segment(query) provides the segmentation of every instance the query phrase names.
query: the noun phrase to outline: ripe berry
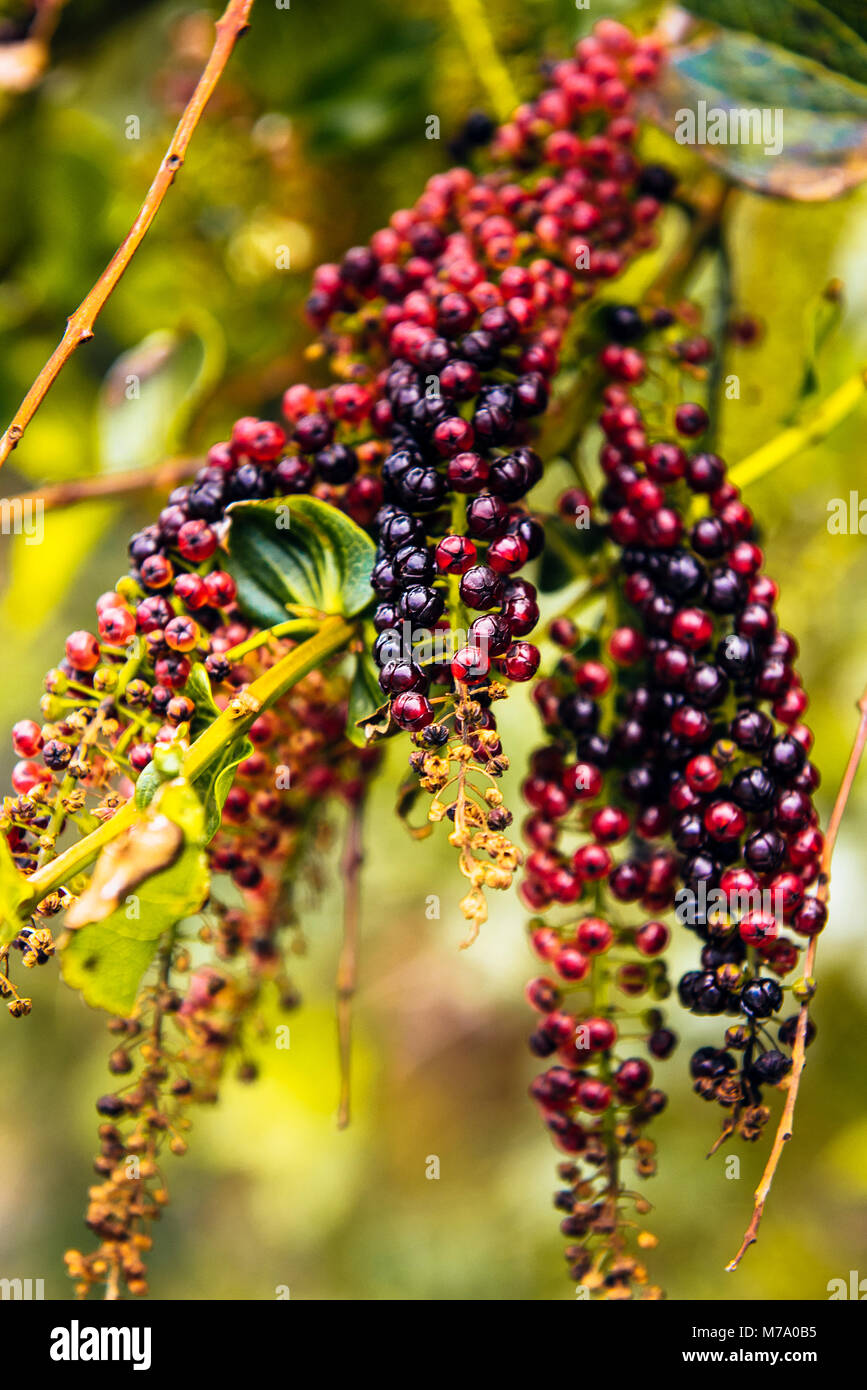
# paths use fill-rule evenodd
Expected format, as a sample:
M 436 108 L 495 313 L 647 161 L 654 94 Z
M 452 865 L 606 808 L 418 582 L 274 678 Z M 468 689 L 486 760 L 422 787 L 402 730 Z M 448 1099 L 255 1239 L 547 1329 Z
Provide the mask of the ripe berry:
M 462 575 L 476 563 L 477 555 L 476 545 L 467 537 L 449 534 L 438 543 L 435 554 L 437 568 L 443 573 Z
M 709 420 L 706 410 L 700 405 L 693 403 L 687 403 L 678 407 L 675 414 L 675 426 L 680 434 L 690 437 L 694 437 L 703 433 L 708 428 Z
M 433 718 L 433 710 L 428 700 L 421 694 L 411 692 L 397 695 L 392 702 L 391 709 L 392 716 L 397 724 L 402 728 L 408 730 L 416 730 L 421 729 L 430 724 Z
M 498 658 L 498 664 L 509 678 L 516 682 L 523 682 L 532 679 L 538 669 L 540 658 L 540 653 L 536 647 L 526 642 L 519 641 L 513 643 L 502 658 Z
M 503 581 L 488 565 L 474 565 L 462 575 L 460 586 L 460 595 L 463 602 L 472 609 L 487 611 L 500 605 L 503 595 Z

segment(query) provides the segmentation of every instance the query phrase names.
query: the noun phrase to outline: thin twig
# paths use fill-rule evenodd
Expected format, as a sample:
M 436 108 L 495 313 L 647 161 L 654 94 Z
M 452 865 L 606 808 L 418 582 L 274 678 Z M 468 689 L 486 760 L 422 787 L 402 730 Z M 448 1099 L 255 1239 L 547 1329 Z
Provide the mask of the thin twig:
M 44 511 L 60 510 L 83 501 L 119 496 L 130 493 L 170 488 L 195 474 L 202 465 L 201 458 L 180 457 L 167 460 L 155 467 L 132 470 L 123 473 L 94 476 L 51 484 L 35 492 L 14 495 L 6 501 L 11 508 L 16 504 L 33 507 L 42 507 Z
M 727 1273 L 735 1270 L 749 1247 L 756 1242 L 764 1209 L 784 1146 L 792 1138 L 794 1114 L 800 1082 L 805 1065 L 806 1039 L 812 980 L 818 937 L 813 935 L 809 942 L 804 965 L 804 979 L 809 989 L 800 1006 L 792 1055 L 792 1069 L 784 1108 L 761 1180 L 755 1192 L 753 1213 L 739 1250 L 726 1267 Z M 830 865 L 839 829 L 867 739 L 867 687 L 859 700 L 860 721 L 830 820 L 823 850 L 817 897 L 827 903 L 830 892 Z
M 68 320 L 62 339 L 30 388 L 0 442 L 0 466 L 15 447 L 62 369 L 79 345 L 92 339 L 95 321 L 124 273 L 150 227 L 178 171 L 182 167 L 190 140 L 224 70 L 238 38 L 246 31 L 253 0 L 229 0 L 225 12 L 217 22 L 214 44 L 205 68 L 175 131 L 167 151 L 129 232 L 107 267 L 86 297 Z
M 363 802 L 358 802 L 351 809 L 347 829 L 343 863 L 344 886 L 343 941 L 338 965 L 336 983 L 336 1009 L 340 1071 L 340 1092 L 337 1124 L 340 1129 L 346 1128 L 350 1121 L 351 1097 L 351 1048 L 352 1002 L 357 986 L 358 954 L 360 907 L 360 871 L 363 860 L 362 839 L 363 817 Z
M 502 122 L 508 120 L 518 105 L 518 96 L 508 72 L 496 48 L 483 5 L 480 0 L 450 0 L 453 16 L 469 55 L 487 92 L 497 118 Z

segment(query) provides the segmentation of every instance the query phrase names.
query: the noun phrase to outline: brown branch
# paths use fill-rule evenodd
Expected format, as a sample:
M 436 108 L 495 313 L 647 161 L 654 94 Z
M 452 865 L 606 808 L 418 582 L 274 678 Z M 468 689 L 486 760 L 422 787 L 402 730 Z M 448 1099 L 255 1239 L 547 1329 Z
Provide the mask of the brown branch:
M 83 501 L 119 496 L 129 493 L 170 488 L 196 473 L 202 465 L 201 458 L 180 457 L 166 460 L 156 467 L 133 470 L 124 473 L 95 476 L 52 484 L 32 493 L 14 495 L 6 500 L 11 504 L 19 503 L 23 506 L 42 507 L 44 511 L 59 510 Z
M 352 1001 L 357 985 L 358 949 L 360 906 L 360 871 L 363 860 L 362 842 L 363 808 L 360 802 L 351 808 L 343 860 L 344 890 L 343 943 L 338 965 L 336 984 L 337 1005 L 336 1009 L 341 1082 L 337 1124 L 340 1129 L 346 1128 L 350 1121 L 351 1081 L 351 1043 Z
M 795 1106 L 805 1063 L 807 1029 L 812 980 L 818 937 L 814 935 L 809 942 L 804 965 L 804 980 L 808 987 L 800 1007 L 792 1056 L 792 1069 L 785 1103 L 772 1148 L 760 1182 L 755 1192 L 753 1213 L 739 1250 L 726 1267 L 727 1273 L 735 1270 L 749 1247 L 756 1242 L 764 1209 L 784 1146 L 792 1137 Z M 830 894 L 830 865 L 839 829 L 863 752 L 867 743 L 867 688 L 858 702 L 860 719 L 847 766 L 839 789 L 830 820 L 824 847 L 817 896 L 823 902 L 827 902 Z
M 246 31 L 253 0 L 230 0 L 217 24 L 214 44 L 205 68 L 173 135 L 172 140 L 129 232 L 104 272 L 68 321 L 62 339 L 30 388 L 0 442 L 0 466 L 15 447 L 62 369 L 79 345 L 92 339 L 95 321 L 124 273 L 150 227 L 178 171 L 182 167 L 190 140 L 224 70 L 238 38 Z

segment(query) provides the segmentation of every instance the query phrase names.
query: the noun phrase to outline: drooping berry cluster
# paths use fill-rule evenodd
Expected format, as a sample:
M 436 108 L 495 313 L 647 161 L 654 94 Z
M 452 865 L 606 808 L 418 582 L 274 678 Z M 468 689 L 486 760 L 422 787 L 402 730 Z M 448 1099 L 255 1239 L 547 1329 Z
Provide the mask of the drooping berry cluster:
M 552 86 L 520 110 L 493 142 L 494 168 L 477 178 L 465 168 L 433 177 L 414 209 L 398 211 L 366 247 L 351 248 L 340 263 L 319 267 L 307 308 L 337 369 L 377 392 L 370 424 L 391 446 L 382 468 L 385 504 L 374 520 L 379 552 L 372 583 L 380 600 L 374 619 L 379 634 L 374 652 L 396 724 L 417 731 L 434 718 L 428 687 L 483 681 L 491 668 L 513 681 L 528 681 L 538 668 L 538 650 L 526 641 L 538 618 L 535 588 L 514 574 L 542 551 L 543 528 L 520 504 L 542 474 L 542 461 L 529 446 L 532 420 L 544 414 L 570 319 L 599 283 L 618 274 L 635 251 L 653 244 L 652 225 L 662 204 L 673 183 L 661 170 L 643 169 L 630 148 L 638 129 L 626 110 L 633 86 L 654 79 L 661 51 L 653 40 L 637 40 L 621 26 L 604 21 L 571 59 L 554 67 Z
M 343 510 L 377 540 L 371 646 L 388 712 L 370 711 L 372 731 L 394 726 L 412 732 L 411 768 L 433 800 L 428 818 L 446 821 L 470 887 L 462 906 L 475 934 L 486 914 L 484 889 L 508 887 L 521 857 L 505 833 L 512 819 L 496 783 L 508 765 L 492 706 L 539 668 L 537 588 L 517 572 L 541 555 L 546 530 L 526 499 L 543 472 L 541 432 L 560 368 L 573 366 L 581 306 L 655 239 L 653 224 L 674 183 L 666 170 L 638 163 L 630 91 L 657 76 L 660 47 L 604 20 L 552 74 L 552 85 L 495 134 L 486 173 L 457 169 L 431 179 L 418 203 L 315 277 L 308 311 L 336 384 L 291 386 L 282 400 L 284 424 L 245 417 L 130 545 L 131 572 L 97 602 L 97 631 L 72 633 L 61 666 L 47 676 L 41 723 L 23 720 L 13 732 L 19 762 L 1 823 L 17 866 L 27 874 L 55 857 L 62 832 L 112 818 L 148 764 L 184 751 L 215 708 L 244 710 L 249 685 L 294 646 L 251 622 L 220 559 L 235 502 L 309 494 Z M 824 925 L 824 904 L 805 891 L 816 881 L 821 843 L 810 795 L 816 784 L 792 639 L 775 627 L 776 587 L 763 576 L 752 520 L 715 453 L 687 451 L 709 423 L 703 406 L 652 399 L 651 384 L 678 370 L 701 382 L 713 349 L 686 315 L 608 306 L 599 486 L 572 490 L 560 504 L 563 519 L 590 515 L 590 588 L 607 599 L 596 639 L 586 637 L 567 614 L 550 627 L 565 656 L 533 690 L 550 740 L 535 756 L 523 790 L 531 808 L 524 900 L 534 913 L 557 910 L 557 922 L 533 921 L 533 947 L 558 978 L 533 980 L 528 997 L 541 1016 L 530 1046 L 552 1062 L 532 1091 L 566 1157 L 559 1195 L 572 1277 L 605 1297 L 658 1297 L 638 1254 L 655 1242 L 633 1222 L 647 1205 L 623 1186 L 624 1158 L 649 1177 L 656 1163 L 646 1127 L 666 1102 L 635 1039 L 659 1062 L 676 1043 L 657 1005 L 671 993 L 662 959 L 672 928 L 663 920 L 685 888 L 702 964 L 680 981 L 680 1000 L 695 1012 L 736 1016 L 722 1047 L 701 1048 L 691 1062 L 698 1092 L 721 1103 L 744 1138 L 756 1137 L 766 1117 L 761 1088 L 785 1077 L 794 1024 L 786 1019 L 769 1048 L 766 1031 L 799 953 L 779 921 L 806 938 Z M 164 1064 L 158 1039 L 129 1090 L 104 1098 L 103 1150 L 89 1220 L 102 1245 L 96 1255 L 69 1257 L 81 1293 L 97 1283 L 143 1293 L 144 1226 L 164 1199 L 156 1152 L 184 1096 L 209 1100 L 263 978 L 274 981 L 287 1008 L 297 1002 L 278 935 L 291 916 L 287 902 L 331 801 L 358 802 L 377 755 L 346 740 L 347 678 L 332 660 L 256 719 L 207 857 L 215 879 L 200 937 L 242 968 L 242 981 L 197 971 L 184 999 L 164 981 L 120 1031 L 129 1043 L 171 1013 L 188 1033 L 181 1057 L 191 1089 Z M 45 962 L 54 948 L 50 932 L 37 920 L 12 942 L 26 966 Z M 0 953 L 0 987 L 14 1016 L 29 1011 L 8 975 L 9 949 Z M 71 899 L 65 887 L 39 903 L 40 920 L 62 911 Z M 776 914 L 741 902 L 764 889 L 780 907 Z M 150 1166 L 136 1177 L 125 1165 L 140 1152 Z
M 766 1031 L 785 1003 L 782 981 L 796 969 L 803 942 L 823 928 L 825 903 L 807 891 L 818 880 L 823 843 L 812 798 L 819 776 L 808 756 L 813 737 L 801 721 L 807 702 L 794 664 L 797 644 L 776 622 L 777 586 L 764 575 L 754 520 L 718 455 L 694 446 L 709 424 L 702 405 L 642 400 L 642 383 L 672 361 L 693 376 L 713 353 L 707 338 L 686 337 L 674 314 L 622 306 L 609 316 L 615 340 L 604 349 L 599 500 L 590 522 L 599 536 L 598 561 L 614 579 L 597 631 L 580 638 L 568 616 L 552 624 L 551 636 L 571 651 L 533 692 L 552 742 L 535 755 L 523 792 L 533 811 L 524 829 L 531 849 L 522 894 L 533 911 L 572 907 L 566 927 L 536 929 L 532 941 L 563 979 L 579 981 L 603 969 L 607 949 L 624 938 L 649 958 L 664 950 L 671 932 L 658 917 L 672 911 L 701 941 L 701 962 L 679 981 L 678 998 L 692 1013 L 736 1016 L 721 1047 L 702 1047 L 690 1061 L 697 1092 L 727 1108 L 726 1130 L 754 1140 L 768 1117 L 761 1088 L 784 1080 L 795 1019 L 776 1020 L 776 1039 Z M 607 977 L 625 994 L 668 993 L 661 962 L 608 968 Z M 582 1059 L 571 1056 L 571 1104 L 579 1106 L 586 1079 Z M 631 903 L 651 919 L 626 926 Z M 609 1089 L 605 1097 L 620 1118 L 621 1099 Z

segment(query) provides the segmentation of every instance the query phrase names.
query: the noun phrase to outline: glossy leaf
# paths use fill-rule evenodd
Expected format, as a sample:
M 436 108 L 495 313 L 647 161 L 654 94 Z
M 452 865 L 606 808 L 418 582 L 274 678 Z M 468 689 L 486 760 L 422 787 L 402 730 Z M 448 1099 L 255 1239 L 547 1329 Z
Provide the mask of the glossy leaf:
M 230 521 L 227 567 L 237 582 L 240 606 L 264 627 L 277 625 L 299 608 L 331 615 L 354 616 L 371 602 L 370 575 L 376 552 L 372 541 L 349 517 L 313 497 L 294 497 L 288 500 L 234 503 L 228 510 Z

